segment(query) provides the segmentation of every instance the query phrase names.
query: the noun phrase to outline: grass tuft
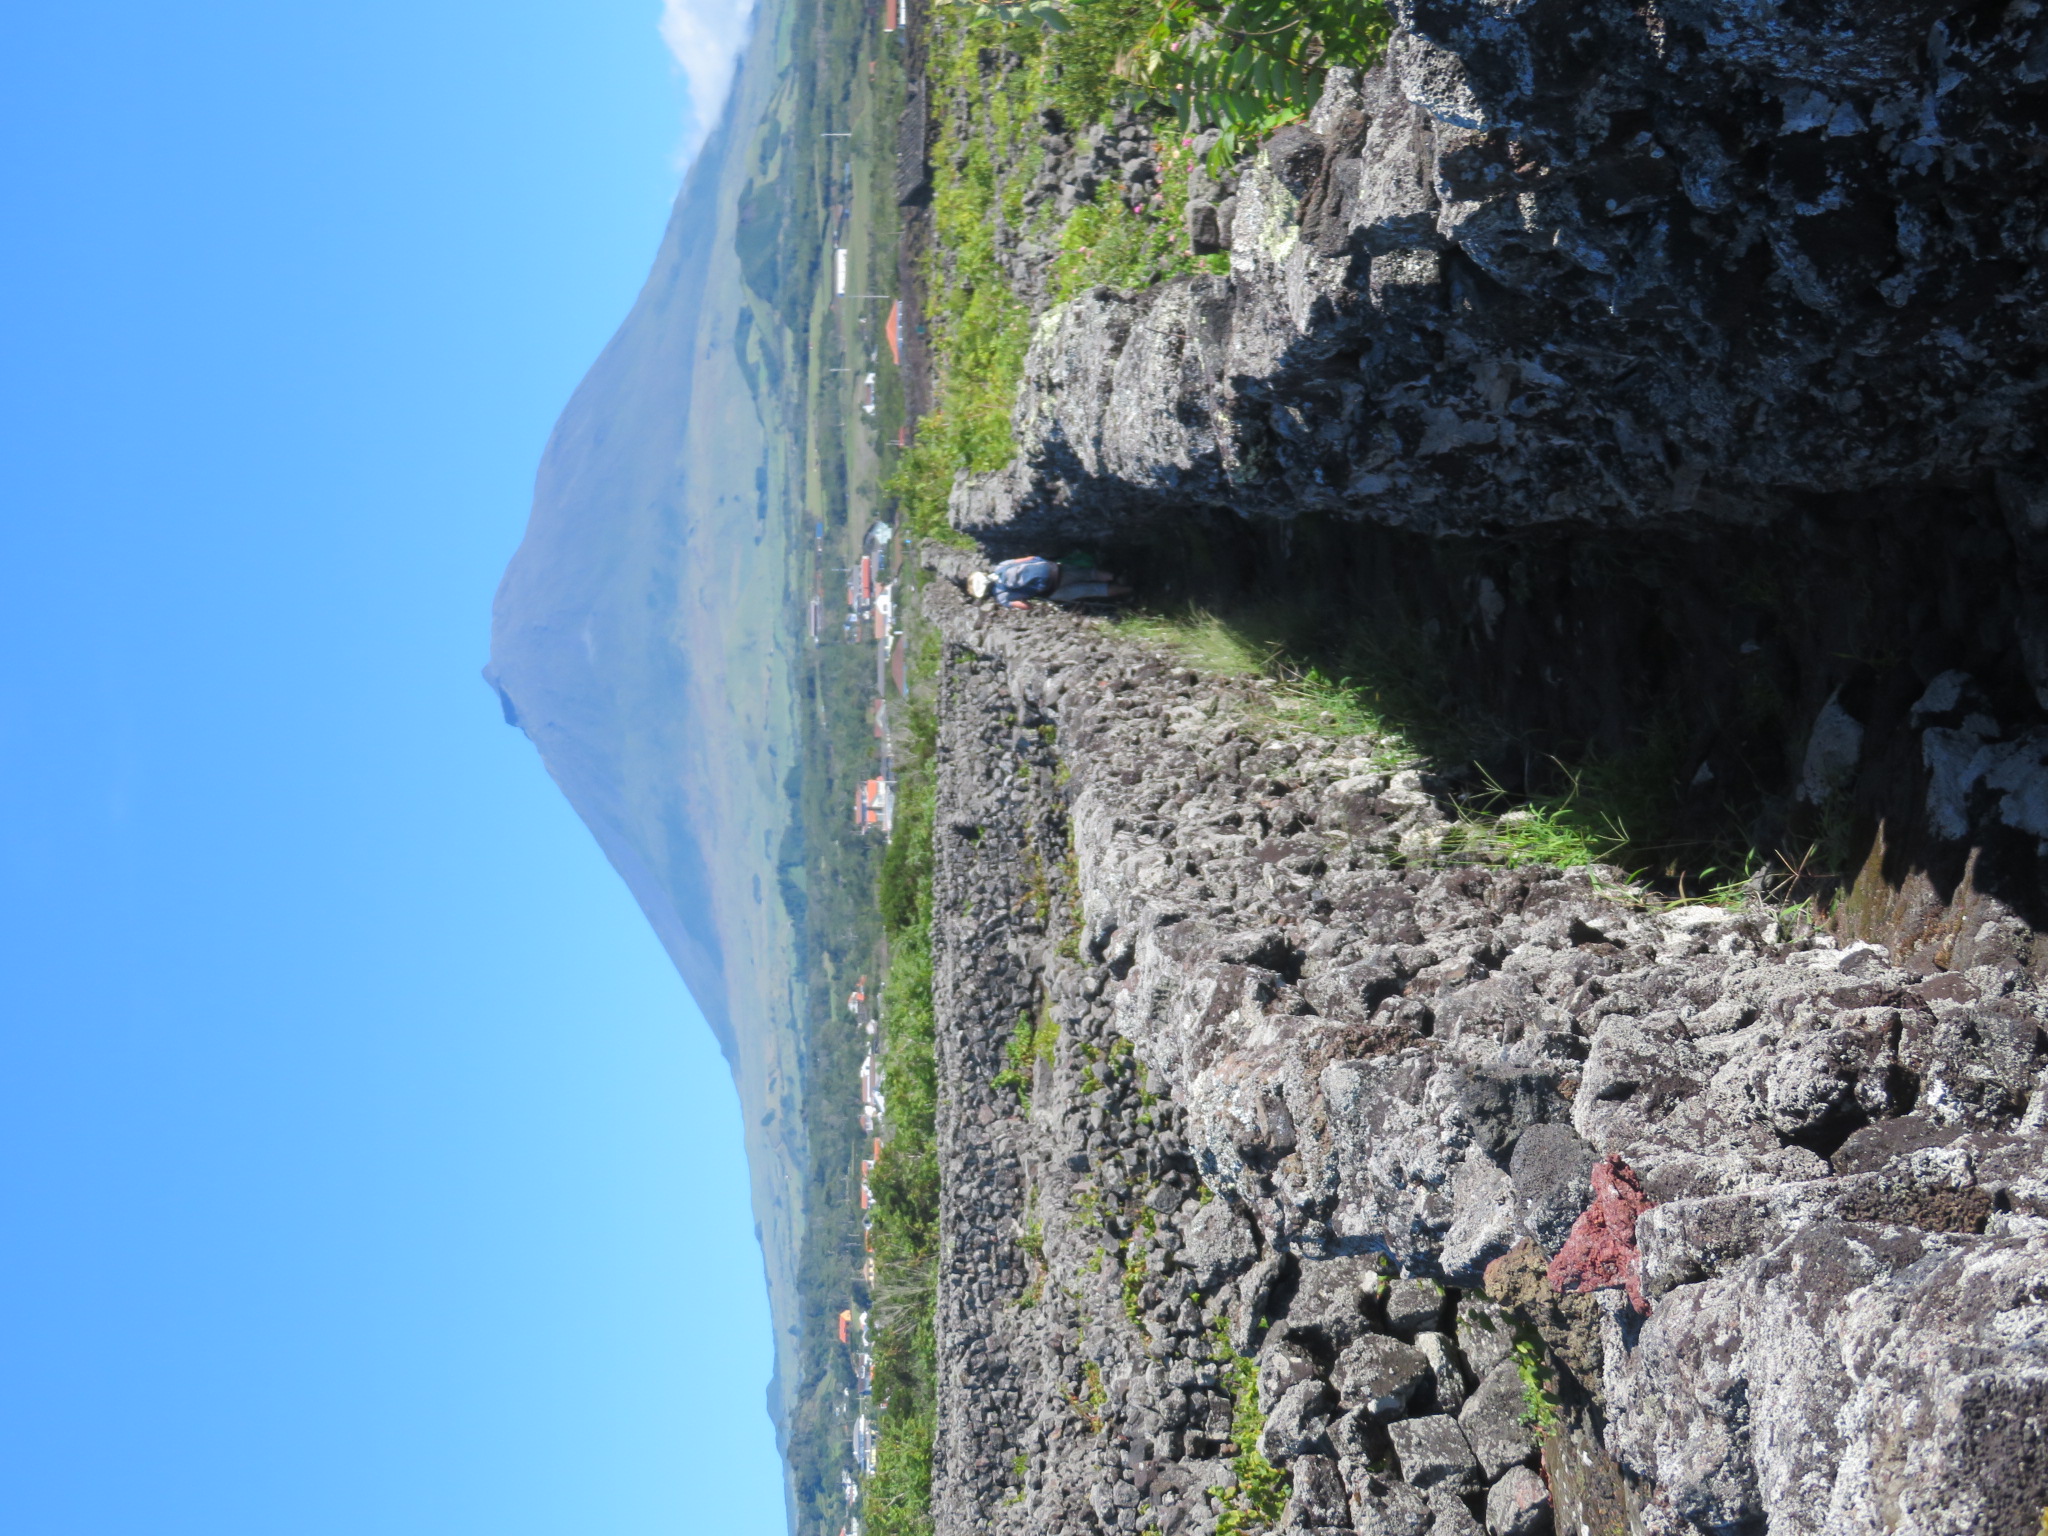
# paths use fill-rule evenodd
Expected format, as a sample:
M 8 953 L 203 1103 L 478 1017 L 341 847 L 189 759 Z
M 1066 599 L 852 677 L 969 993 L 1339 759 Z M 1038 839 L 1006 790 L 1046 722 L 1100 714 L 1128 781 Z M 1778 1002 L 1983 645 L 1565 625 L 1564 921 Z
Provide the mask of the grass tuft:
M 1442 853 L 1515 867 L 1543 866 L 1567 869 L 1607 863 L 1630 844 L 1627 830 L 1609 814 L 1589 811 L 1580 801 L 1578 778 L 1574 777 L 1563 794 L 1537 797 L 1512 809 L 1494 809 L 1512 803 L 1506 793 L 1488 777 L 1486 791 L 1460 810 L 1460 816 L 1442 845 Z

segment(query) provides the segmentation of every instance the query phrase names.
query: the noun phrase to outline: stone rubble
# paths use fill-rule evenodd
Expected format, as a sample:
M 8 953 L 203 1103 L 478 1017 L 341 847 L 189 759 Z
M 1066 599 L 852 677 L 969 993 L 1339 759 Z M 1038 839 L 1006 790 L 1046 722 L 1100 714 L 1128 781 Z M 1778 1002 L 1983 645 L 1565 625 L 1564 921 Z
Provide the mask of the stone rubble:
M 939 1533 L 1208 1535 L 1268 1497 L 1280 1532 L 1621 1534 L 2032 1533 L 2048 1494 L 2048 1009 L 2018 960 L 2026 936 L 1998 918 L 1958 936 L 1945 968 L 1831 940 L 1772 913 L 1630 901 L 1611 872 L 1459 865 L 1441 856 L 1447 820 L 1426 773 L 1370 739 L 1330 740 L 1284 720 L 1256 683 L 1202 676 L 1084 616 L 971 607 L 942 551 L 922 603 L 946 640 L 940 687 L 935 938 L 943 1189 L 935 1510 Z M 1561 1292 L 1546 1276 L 1593 1201 L 1595 1173 L 1626 1165 L 1648 1205 L 1633 1222 L 1641 1306 L 1620 1285 Z M 1032 1041 L 1028 1093 L 997 1085 L 1016 1037 Z M 1287 1477 L 1265 1487 L 1254 1449 Z

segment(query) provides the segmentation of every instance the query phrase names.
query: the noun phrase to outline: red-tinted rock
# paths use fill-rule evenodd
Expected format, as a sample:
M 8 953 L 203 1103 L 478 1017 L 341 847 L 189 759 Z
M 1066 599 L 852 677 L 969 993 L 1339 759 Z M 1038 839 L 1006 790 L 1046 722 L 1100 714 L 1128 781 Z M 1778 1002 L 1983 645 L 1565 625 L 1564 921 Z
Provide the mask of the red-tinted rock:
M 1651 1310 L 1640 1285 L 1641 1257 L 1635 1239 L 1636 1220 L 1652 1205 L 1635 1174 L 1618 1155 L 1609 1155 L 1591 1169 L 1592 1202 L 1577 1220 L 1546 1274 L 1550 1285 L 1558 1291 L 1582 1293 L 1617 1286 L 1624 1287 L 1634 1308 L 1646 1314 Z

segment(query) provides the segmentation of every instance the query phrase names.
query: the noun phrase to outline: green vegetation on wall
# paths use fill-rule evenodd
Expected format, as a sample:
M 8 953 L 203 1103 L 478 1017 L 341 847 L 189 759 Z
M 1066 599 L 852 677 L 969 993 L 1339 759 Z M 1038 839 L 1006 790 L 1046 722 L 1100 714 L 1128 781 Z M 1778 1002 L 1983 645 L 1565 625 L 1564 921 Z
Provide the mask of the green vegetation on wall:
M 1075 40 L 1067 92 L 1091 122 L 1115 98 L 1164 104 L 1185 131 L 1214 126 L 1224 130 L 1222 153 L 1233 153 L 1240 138 L 1269 131 L 1313 108 L 1330 66 L 1369 67 L 1383 56 L 1392 25 L 1384 0 L 1168 0 L 1139 7 L 1127 0 L 1021 0 L 1021 4 L 969 2 L 970 12 Z
M 1160 171 L 1159 207 L 1151 211 L 1135 209 L 1104 195 L 1076 209 L 1060 230 L 1054 273 L 1054 296 L 1063 302 L 1098 286 L 1139 290 L 1170 278 L 1200 271 L 1219 273 L 1228 271 L 1228 257 L 1220 254 L 1198 257 L 1192 254 L 1185 228 L 1189 178 L 1196 157 L 1190 140 L 1169 134 L 1155 142 L 1154 155 Z
M 1160 194 L 1141 208 L 1126 206 L 1107 190 L 1064 215 L 1049 201 L 1027 212 L 1024 193 L 1039 171 L 1039 138 L 1055 120 L 1071 132 L 1109 121 L 1125 92 L 1112 79 L 1112 66 L 1142 31 L 1151 10 L 1118 0 L 1076 11 L 1070 29 L 1052 33 L 971 17 L 963 7 L 934 16 L 930 30 L 927 84 L 934 117 L 932 240 L 922 270 L 934 377 L 934 405 L 888 484 L 909 530 L 923 537 L 958 542 L 944 515 L 956 473 L 988 473 L 1010 462 L 1016 447 L 1010 424 L 1033 326 L 1031 309 L 1013 288 L 1003 256 L 1027 240 L 1052 252 L 1052 298 L 1061 302 L 1099 285 L 1135 290 L 1187 272 L 1228 270 L 1227 256 L 1194 257 L 1184 225 L 1193 142 L 1165 125 L 1153 149 L 1161 177 Z
M 1217 1536 L 1242 1536 L 1271 1529 L 1279 1523 L 1292 1487 L 1289 1473 L 1272 1465 L 1257 1447 L 1265 1419 L 1258 1409 L 1257 1361 L 1237 1353 L 1228 1343 L 1220 1324 L 1213 1356 L 1221 1367 L 1225 1386 L 1233 1398 L 1232 1440 L 1239 1449 L 1232 1466 L 1238 1480 L 1235 1488 L 1209 1490 L 1225 1506 L 1217 1524 Z
M 1030 333 L 1030 312 L 1011 290 L 998 259 L 1000 204 L 997 165 L 1017 160 L 1029 143 L 1031 100 L 1029 58 L 1007 46 L 1014 41 L 1036 53 L 1036 34 L 1007 35 L 997 22 L 966 23 L 958 16 L 939 16 L 931 24 L 926 92 L 934 103 L 973 103 L 964 119 L 940 110 L 934 151 L 933 242 L 924 259 L 923 279 L 935 377 L 934 410 L 918 423 L 917 437 L 887 488 L 899 498 L 903 521 L 920 537 L 957 541 L 944 516 L 955 471 L 984 472 L 1000 467 L 1015 454 L 1009 419 Z

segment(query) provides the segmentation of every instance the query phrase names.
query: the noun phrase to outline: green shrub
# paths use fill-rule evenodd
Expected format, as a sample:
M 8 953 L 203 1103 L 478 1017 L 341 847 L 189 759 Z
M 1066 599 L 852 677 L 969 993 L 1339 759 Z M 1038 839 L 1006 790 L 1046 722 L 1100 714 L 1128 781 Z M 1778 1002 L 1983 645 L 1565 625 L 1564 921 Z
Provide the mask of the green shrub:
M 1119 63 L 1119 75 L 1171 105 L 1184 129 L 1216 124 L 1226 130 L 1218 151 L 1225 157 L 1234 154 L 1242 138 L 1261 134 L 1306 113 L 1317 103 L 1329 66 L 1369 67 L 1382 57 L 1391 31 L 1391 19 L 1382 0 L 1165 0 L 1146 33 Z
M 969 0 L 973 14 L 1056 35 L 1045 54 L 1059 63 L 1058 79 L 1087 121 L 1102 116 L 1117 95 L 1165 103 L 1185 129 L 1216 126 L 1225 130 L 1218 157 L 1234 156 L 1242 141 L 1307 113 L 1319 98 L 1328 67 L 1369 67 L 1383 56 L 1392 27 L 1385 0 L 1165 0 L 1140 12 L 1129 0 L 1022 0 L 1019 4 Z M 1071 39 L 1071 60 L 1059 58 L 1058 50 Z
M 1098 0 L 1067 10 L 1068 28 L 1046 37 L 1041 58 L 1046 98 L 1060 111 L 1068 128 L 1079 128 L 1109 119 L 1119 99 L 1130 94 L 1129 83 L 1117 78 L 1118 61 L 1145 35 L 1156 9 L 1142 0 Z

